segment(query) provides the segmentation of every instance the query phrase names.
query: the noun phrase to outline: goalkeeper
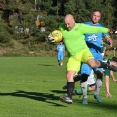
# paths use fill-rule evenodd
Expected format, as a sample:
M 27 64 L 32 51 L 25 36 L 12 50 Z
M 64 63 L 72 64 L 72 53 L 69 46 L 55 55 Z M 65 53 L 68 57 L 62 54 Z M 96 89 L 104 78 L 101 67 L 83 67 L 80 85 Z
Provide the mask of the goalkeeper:
M 62 96 L 60 97 L 60 101 L 70 104 L 72 104 L 73 103 L 72 98 L 72 96 L 74 88 L 74 82 L 73 78 L 76 73 L 76 72 L 80 70 L 81 62 L 86 63 L 93 68 L 99 68 L 97 67 L 109 69 L 115 71 L 117 71 L 117 68 L 113 66 L 111 66 L 102 62 L 95 60 L 88 47 L 87 47 L 84 37 L 85 39 L 85 34 L 96 33 L 106 33 L 110 31 L 108 28 L 97 27 L 93 26 L 89 26 L 85 24 L 81 23 L 75 23 L 74 17 L 70 14 L 67 14 L 64 19 L 64 23 L 60 24 L 59 28 L 63 35 L 63 40 L 66 47 L 66 48 L 70 54 L 70 58 L 68 59 L 67 68 L 66 79 L 67 77 L 67 96 Z M 111 39 L 107 41 L 109 41 L 111 46 L 112 46 L 112 41 Z

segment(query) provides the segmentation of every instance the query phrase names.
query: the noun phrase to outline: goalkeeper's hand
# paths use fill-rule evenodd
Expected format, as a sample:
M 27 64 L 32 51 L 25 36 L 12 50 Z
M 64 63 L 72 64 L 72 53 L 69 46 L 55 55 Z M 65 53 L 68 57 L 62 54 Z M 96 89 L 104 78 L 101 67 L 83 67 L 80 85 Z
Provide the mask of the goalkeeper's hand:
M 113 34 L 117 33 L 117 31 L 112 29 L 111 30 L 110 28 L 109 33 Z
M 53 43 L 55 42 L 54 38 L 52 37 L 51 32 L 48 36 L 48 40 Z

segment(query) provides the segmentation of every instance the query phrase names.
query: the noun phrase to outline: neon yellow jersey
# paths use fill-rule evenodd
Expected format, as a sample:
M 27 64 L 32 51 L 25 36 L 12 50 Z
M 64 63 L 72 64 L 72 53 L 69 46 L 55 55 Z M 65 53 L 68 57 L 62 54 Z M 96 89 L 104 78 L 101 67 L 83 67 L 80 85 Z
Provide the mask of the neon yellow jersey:
M 98 27 L 94 26 L 90 26 L 82 23 L 76 23 L 74 27 L 70 31 L 68 30 L 67 29 L 64 23 L 61 23 L 59 27 L 59 30 L 62 32 L 63 36 L 63 40 L 67 49 L 71 56 L 73 56 L 80 52 L 81 51 L 86 48 L 88 48 L 85 41 L 85 34 L 98 33 L 107 33 L 109 29 L 107 28 Z

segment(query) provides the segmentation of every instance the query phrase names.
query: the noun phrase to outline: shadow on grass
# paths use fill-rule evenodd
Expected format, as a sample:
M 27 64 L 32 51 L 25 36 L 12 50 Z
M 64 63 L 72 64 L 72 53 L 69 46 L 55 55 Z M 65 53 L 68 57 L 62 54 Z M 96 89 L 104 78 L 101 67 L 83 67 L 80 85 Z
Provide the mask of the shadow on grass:
M 109 103 L 108 101 L 108 103 L 106 102 L 98 103 L 95 99 L 95 102 L 93 102 L 89 101 L 88 104 L 89 109 L 90 108 L 94 108 L 95 109 L 96 107 L 97 111 L 99 109 L 106 109 L 108 112 L 108 110 L 111 111 L 117 111 L 117 103 L 115 102 L 111 103 L 113 102 Z
M 39 64 L 37 65 L 44 66 L 54 66 L 56 65 L 52 65 L 44 64 Z
M 51 92 L 59 94 L 66 94 L 67 91 L 66 90 L 62 91 L 60 90 L 51 90 Z
M 111 103 L 101 102 L 103 103 L 98 103 L 96 100 L 96 99 L 88 101 L 88 105 L 83 105 L 82 102 L 82 95 L 73 95 L 73 103 L 77 103 L 78 105 L 78 102 L 81 106 L 85 106 L 89 108 L 94 108 L 101 109 L 105 109 L 109 110 L 114 111 L 116 110 L 117 112 L 117 103 L 116 99 L 115 102 Z M 51 92 L 58 94 L 62 94 L 67 95 L 67 93 L 65 89 L 64 91 L 58 90 L 51 90 Z M 90 94 L 90 92 L 88 95 L 94 96 L 94 94 Z M 77 99 L 74 99 L 74 96 L 77 96 Z
M 48 103 L 52 103 L 51 104 L 58 107 L 59 106 L 61 106 L 66 107 L 66 106 L 59 104 L 56 103 L 49 100 L 57 101 L 55 100 L 59 100 L 59 97 L 58 96 L 54 96 L 54 94 L 44 93 L 31 92 L 21 91 L 23 90 L 18 90 L 18 91 L 10 93 L 0 93 L 0 96 L 11 96 L 20 97 L 29 98 L 35 100 L 44 102 Z

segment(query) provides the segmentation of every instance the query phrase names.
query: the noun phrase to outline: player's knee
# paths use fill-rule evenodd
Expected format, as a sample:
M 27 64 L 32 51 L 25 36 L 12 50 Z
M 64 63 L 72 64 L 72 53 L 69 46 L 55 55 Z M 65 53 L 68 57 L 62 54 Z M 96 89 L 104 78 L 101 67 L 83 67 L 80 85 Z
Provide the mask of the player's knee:
M 66 75 L 67 81 L 70 82 L 74 82 L 74 79 L 73 78 L 75 73 L 70 71 L 68 71 Z
M 89 59 L 87 62 L 90 67 L 95 68 L 97 67 L 97 61 L 94 59 Z

